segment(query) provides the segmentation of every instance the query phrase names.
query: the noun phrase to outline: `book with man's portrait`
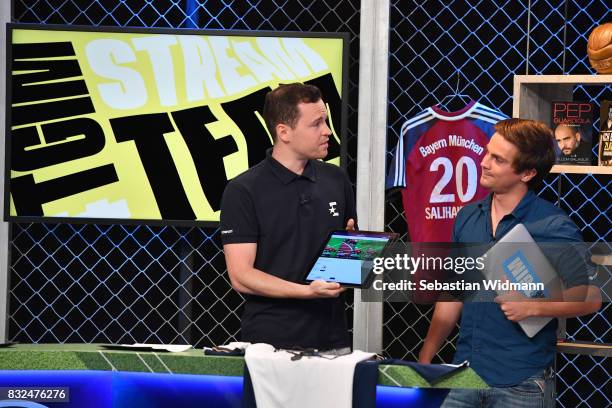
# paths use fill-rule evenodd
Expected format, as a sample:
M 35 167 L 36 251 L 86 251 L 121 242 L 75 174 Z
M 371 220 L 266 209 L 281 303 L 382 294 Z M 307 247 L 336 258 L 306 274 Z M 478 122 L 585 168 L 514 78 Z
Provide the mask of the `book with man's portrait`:
M 552 123 L 551 127 L 554 133 L 556 150 L 557 154 L 556 164 L 571 165 L 591 165 L 593 157 L 592 152 L 592 128 L 594 107 L 591 103 L 576 101 L 557 101 L 552 103 Z

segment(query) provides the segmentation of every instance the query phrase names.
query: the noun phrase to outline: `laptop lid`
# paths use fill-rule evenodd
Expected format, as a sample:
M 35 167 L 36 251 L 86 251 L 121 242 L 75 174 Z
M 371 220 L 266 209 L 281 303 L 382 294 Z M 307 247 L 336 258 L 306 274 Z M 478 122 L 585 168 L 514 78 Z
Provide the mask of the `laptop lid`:
M 517 224 L 488 251 L 485 256 L 485 279 L 505 281 L 522 284 L 523 288 L 517 291 L 527 298 L 558 298 L 561 294 L 562 289 L 561 282 L 555 270 L 523 224 Z M 531 317 L 517 322 L 528 337 L 533 337 L 553 318 L 547 317 Z M 508 292 L 496 290 L 499 296 Z

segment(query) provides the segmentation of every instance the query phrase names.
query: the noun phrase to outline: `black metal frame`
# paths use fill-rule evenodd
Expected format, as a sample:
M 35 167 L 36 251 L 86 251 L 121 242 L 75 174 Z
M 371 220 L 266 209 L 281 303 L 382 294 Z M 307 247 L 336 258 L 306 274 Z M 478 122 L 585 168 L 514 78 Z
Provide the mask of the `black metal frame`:
M 215 228 L 219 226 L 219 221 L 207 220 L 172 220 L 104 218 L 90 218 L 10 215 L 11 130 L 11 112 L 12 90 L 10 82 L 12 67 L 12 30 L 17 29 L 52 31 L 64 31 L 129 33 L 220 36 L 247 37 L 310 38 L 329 38 L 342 40 L 342 88 L 341 92 L 342 114 L 342 121 L 340 128 L 340 167 L 346 169 L 348 119 L 349 55 L 350 33 L 346 32 L 315 32 L 248 30 L 221 30 L 166 28 L 125 27 L 105 26 L 61 25 L 52 24 L 7 23 L 6 28 L 6 39 L 7 65 L 5 81 L 6 85 L 6 112 L 5 146 L 4 209 L 3 220 L 11 222 L 33 222 L 107 225 L 111 224 L 164 226 L 168 225 L 193 227 L 194 226 Z

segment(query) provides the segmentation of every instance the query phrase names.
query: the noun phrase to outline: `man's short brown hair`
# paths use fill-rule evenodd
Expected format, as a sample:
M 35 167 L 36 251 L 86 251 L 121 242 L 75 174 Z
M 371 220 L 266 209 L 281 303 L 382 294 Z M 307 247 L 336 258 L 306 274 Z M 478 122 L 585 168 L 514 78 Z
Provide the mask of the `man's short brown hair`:
M 518 151 L 518 155 L 512 164 L 513 169 L 518 173 L 531 169 L 535 169 L 537 173 L 528 183 L 528 188 L 533 189 L 546 177 L 555 161 L 556 157 L 554 143 L 555 139 L 552 130 L 542 122 L 524 119 L 512 118 L 498 122 L 495 126 L 495 130 L 506 140 L 516 146 Z
M 320 90 L 315 86 L 307 84 L 296 83 L 290 84 L 282 84 L 273 90 L 267 93 L 263 110 L 263 117 L 267 127 L 274 141 L 276 141 L 276 126 L 279 124 L 285 124 L 294 129 L 299 119 L 300 115 L 298 107 L 299 103 L 315 103 L 322 99 Z

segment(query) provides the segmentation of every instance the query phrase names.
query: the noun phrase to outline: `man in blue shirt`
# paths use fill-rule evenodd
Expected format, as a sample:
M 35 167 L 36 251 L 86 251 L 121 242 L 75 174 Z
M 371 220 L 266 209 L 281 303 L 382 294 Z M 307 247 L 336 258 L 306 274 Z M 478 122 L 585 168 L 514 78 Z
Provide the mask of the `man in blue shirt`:
M 558 269 L 565 286 L 564 299 L 584 300 L 587 295 L 589 301 L 550 301 L 546 302 L 524 301 L 508 296 L 498 296 L 494 302 L 440 302 L 436 304 L 431 324 L 419 357 L 420 363 L 429 363 L 461 317 L 460 332 L 454 362 L 468 360 L 471 367 L 492 387 L 485 390 L 456 389 L 449 392 L 443 407 L 531 407 L 554 406 L 554 379 L 552 371 L 556 350 L 556 336 L 557 320 L 553 319 L 531 339 L 525 334 L 517 323 L 531 316 L 552 317 L 574 317 L 596 312 L 602 304 L 599 290 L 588 285 L 586 270 L 579 273 L 565 273 Z M 458 213 L 453 229 L 453 241 L 460 243 L 494 243 L 520 222 L 537 242 L 582 242 L 581 232 L 563 211 L 535 195 L 533 189 L 549 172 L 555 160 L 554 139 L 552 131 L 541 122 L 518 119 L 508 119 L 498 123 L 481 164 L 482 172 L 480 183 L 492 192 L 482 201 L 467 206 Z

